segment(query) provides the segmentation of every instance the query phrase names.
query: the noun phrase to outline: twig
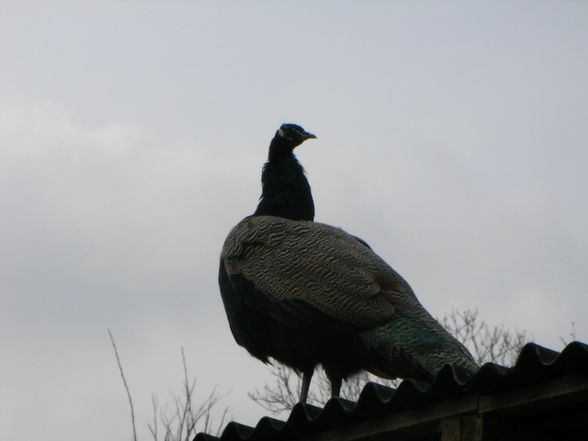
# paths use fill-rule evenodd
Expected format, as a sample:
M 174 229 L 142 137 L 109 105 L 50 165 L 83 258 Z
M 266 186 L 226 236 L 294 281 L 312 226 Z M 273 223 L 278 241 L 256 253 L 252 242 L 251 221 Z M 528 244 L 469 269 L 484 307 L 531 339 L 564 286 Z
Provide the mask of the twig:
M 154 440 L 154 441 L 158 441 L 158 400 L 156 395 L 152 393 L 152 398 L 153 420 L 153 425 L 149 424 L 148 425 L 149 430 Z
M 122 366 L 118 352 L 116 344 L 110 329 L 108 329 L 108 333 L 113 347 L 119 370 L 123 383 L 124 387 L 126 391 L 130 407 L 131 414 L 131 418 L 133 433 L 133 441 L 137 441 L 136 425 L 135 420 L 134 408 L 130 390 L 127 383 Z
M 184 372 L 184 379 L 185 407 L 185 414 L 189 419 L 187 426 L 185 441 L 189 441 L 190 439 L 191 433 L 194 429 L 196 425 L 197 421 L 194 416 L 192 409 L 192 396 L 194 391 L 195 385 L 195 380 L 190 387 L 190 383 L 189 379 L 186 359 L 184 349 L 182 345 L 181 350 L 182 360 Z

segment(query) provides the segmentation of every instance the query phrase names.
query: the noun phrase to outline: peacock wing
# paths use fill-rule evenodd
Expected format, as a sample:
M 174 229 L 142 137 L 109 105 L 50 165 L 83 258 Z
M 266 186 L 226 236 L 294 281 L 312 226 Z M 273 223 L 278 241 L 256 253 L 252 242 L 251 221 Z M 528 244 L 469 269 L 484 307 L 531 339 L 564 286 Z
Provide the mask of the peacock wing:
M 310 221 L 297 221 L 271 216 L 253 216 L 245 219 L 234 228 L 226 239 L 221 256 L 227 273 L 232 280 L 243 279 L 254 286 L 257 298 L 248 300 L 257 309 L 292 327 L 311 329 L 330 323 L 341 327 L 371 329 L 384 323 L 394 315 L 394 302 L 406 292 L 411 292 L 407 283 L 363 242 L 340 229 L 327 225 Z

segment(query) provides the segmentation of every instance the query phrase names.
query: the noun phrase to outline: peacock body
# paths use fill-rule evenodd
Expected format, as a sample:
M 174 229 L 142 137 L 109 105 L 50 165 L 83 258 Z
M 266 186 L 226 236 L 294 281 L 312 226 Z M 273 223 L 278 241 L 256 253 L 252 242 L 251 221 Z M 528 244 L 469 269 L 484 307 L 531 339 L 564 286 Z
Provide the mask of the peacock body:
M 462 376 L 469 376 L 478 368 L 467 349 L 447 332 L 421 305 L 407 282 L 363 241 L 341 229 L 314 221 L 314 205 L 309 185 L 302 168 L 293 154 L 293 149 L 306 139 L 314 137 L 299 126 L 286 124 L 280 128 L 270 146 L 270 153 L 262 175 L 263 192 L 257 210 L 234 227 L 226 239 L 221 254 L 219 273 L 220 290 L 231 329 L 236 341 L 258 359 L 267 362 L 272 357 L 304 374 L 300 401 L 305 401 L 312 374 L 317 365 L 322 365 L 331 382 L 333 395 L 337 396 L 343 379 L 363 369 L 386 378 L 408 378 L 429 382 L 444 365 L 449 364 Z

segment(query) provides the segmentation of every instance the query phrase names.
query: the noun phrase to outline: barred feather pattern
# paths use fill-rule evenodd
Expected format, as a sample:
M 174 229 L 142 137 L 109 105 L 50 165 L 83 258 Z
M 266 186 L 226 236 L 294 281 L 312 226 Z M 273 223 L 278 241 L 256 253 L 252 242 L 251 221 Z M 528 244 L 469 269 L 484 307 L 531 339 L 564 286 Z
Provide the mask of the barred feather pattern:
M 324 313 L 345 323 L 366 328 L 373 328 L 386 322 L 394 314 L 394 308 L 389 298 L 390 291 L 377 282 L 378 277 L 393 280 L 395 288 L 410 292 L 408 284 L 379 257 L 357 239 L 340 229 L 324 224 L 307 221 L 296 221 L 270 216 L 257 216 L 244 219 L 230 232 L 223 247 L 222 255 L 228 275 L 241 274 L 254 283 L 255 287 L 273 301 L 302 300 Z
M 361 339 L 369 353 L 375 354 L 371 366 L 364 367 L 378 375 L 390 378 L 405 377 L 426 379 L 447 364 L 461 367 L 468 372 L 474 372 L 477 367 L 468 351 L 443 328 L 421 305 L 406 281 L 368 247 L 353 236 L 336 227 L 311 221 L 297 221 L 271 216 L 253 216 L 243 220 L 229 232 L 221 254 L 228 275 L 242 275 L 253 283 L 258 291 L 274 302 L 303 301 L 325 314 L 351 326 L 364 327 Z

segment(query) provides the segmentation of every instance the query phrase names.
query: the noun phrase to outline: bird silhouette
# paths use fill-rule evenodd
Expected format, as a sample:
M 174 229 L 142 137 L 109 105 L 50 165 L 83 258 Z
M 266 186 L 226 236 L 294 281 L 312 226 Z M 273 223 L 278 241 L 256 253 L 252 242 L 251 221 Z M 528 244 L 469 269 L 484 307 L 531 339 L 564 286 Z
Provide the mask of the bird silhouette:
M 421 305 L 407 282 L 370 248 L 366 242 L 338 228 L 314 221 L 314 204 L 310 187 L 303 168 L 294 155 L 294 149 L 305 141 L 317 137 L 295 124 L 282 124 L 270 144 L 268 159 L 262 170 L 262 194 L 255 212 L 236 225 L 226 238 L 221 254 L 219 273 L 219 287 L 234 340 L 255 357 L 266 363 L 274 359 L 294 369 L 303 375 L 299 402 L 306 402 L 312 376 L 317 365 L 321 364 L 330 382 L 332 397 L 339 396 L 342 380 L 364 369 L 383 378 L 407 378 L 430 383 L 443 365 L 450 364 L 459 377 L 465 378 L 474 373 L 478 367 L 465 347 L 447 332 Z

